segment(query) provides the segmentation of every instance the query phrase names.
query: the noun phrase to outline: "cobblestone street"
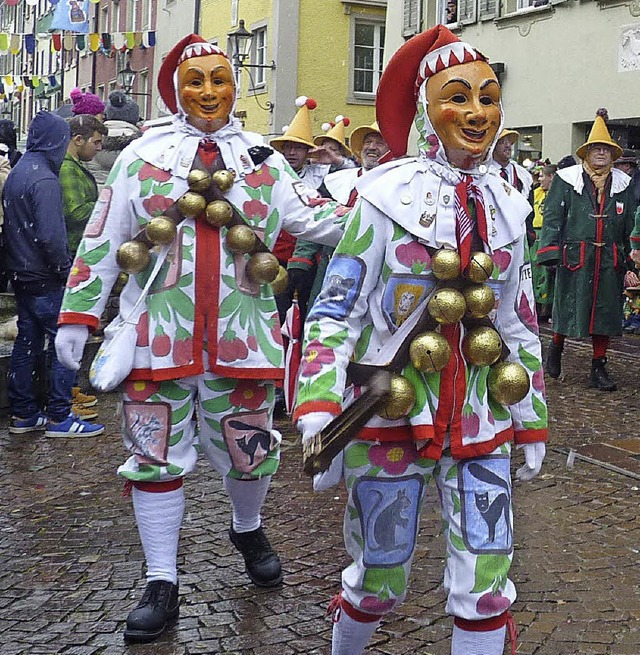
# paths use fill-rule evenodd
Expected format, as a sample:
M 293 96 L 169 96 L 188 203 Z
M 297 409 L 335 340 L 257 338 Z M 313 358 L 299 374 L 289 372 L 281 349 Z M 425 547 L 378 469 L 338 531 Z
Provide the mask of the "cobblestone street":
M 297 434 L 285 424 L 283 463 L 267 501 L 264 523 L 286 569 L 284 585 L 276 590 L 259 590 L 249 583 L 240 557 L 228 540 L 229 506 L 220 481 L 204 461 L 186 485 L 187 507 L 179 554 L 181 614 L 178 625 L 153 645 L 126 646 L 122 638 L 123 622 L 144 588 L 143 561 L 129 499 L 124 497 L 114 469 L 125 457 L 119 434 L 118 395 L 101 397 L 99 417 L 109 425 L 105 434 L 94 439 L 76 440 L 9 435 L 5 416 L 0 433 L 0 640 L 2 655 L 37 655 L 55 653 L 67 655 L 168 655 L 233 653 L 261 655 L 329 654 L 332 624 L 323 617 L 330 597 L 339 590 L 340 571 L 346 563 L 341 532 L 345 493 L 342 488 L 313 495 L 308 479 L 301 475 L 301 452 Z M 619 387 L 615 393 L 599 393 L 587 387 L 591 356 L 588 343 L 567 342 L 562 379 L 548 381 L 551 427 L 548 455 L 541 475 L 532 482 L 514 485 L 516 549 L 512 574 L 519 591 L 513 610 L 518 626 L 518 653 L 524 655 L 638 655 L 640 651 L 640 518 L 639 418 L 640 412 L 640 337 L 615 341 L 608 366 Z M 452 620 L 444 614 L 444 596 L 440 585 L 444 554 L 433 487 L 422 518 L 420 542 L 407 601 L 383 624 L 368 652 L 374 655 L 420 654 L 448 655 Z M 598 463 L 602 447 L 616 454 L 615 460 Z M 566 465 L 569 451 L 575 458 L 572 468 Z M 515 454 L 514 465 L 520 465 L 522 454 Z

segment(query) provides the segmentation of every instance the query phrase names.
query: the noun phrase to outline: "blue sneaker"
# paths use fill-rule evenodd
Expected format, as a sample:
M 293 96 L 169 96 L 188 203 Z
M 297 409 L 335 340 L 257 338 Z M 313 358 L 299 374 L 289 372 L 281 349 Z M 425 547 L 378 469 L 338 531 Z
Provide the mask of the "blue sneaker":
M 29 418 L 21 418 L 14 416 L 10 418 L 9 433 L 16 434 L 21 434 L 44 430 L 46 428 L 47 418 L 42 413 L 38 412 L 38 413 Z
M 81 419 L 72 413 L 63 422 L 55 423 L 50 420 L 47 422 L 45 434 L 46 437 L 70 438 L 87 437 L 96 436 L 102 434 L 105 429 L 104 425 L 90 423 Z

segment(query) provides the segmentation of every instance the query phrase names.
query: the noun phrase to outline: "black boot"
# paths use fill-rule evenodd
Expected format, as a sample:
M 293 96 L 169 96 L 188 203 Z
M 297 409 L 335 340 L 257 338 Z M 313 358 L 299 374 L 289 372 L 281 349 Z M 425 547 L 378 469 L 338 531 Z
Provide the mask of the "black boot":
M 561 360 L 563 348 L 563 345 L 558 345 L 551 341 L 548 348 L 546 360 L 544 367 L 545 372 L 552 378 L 557 379 L 561 373 Z
M 592 360 L 592 364 L 591 377 L 589 386 L 595 388 L 600 391 L 614 391 L 617 389 L 617 385 L 613 382 L 605 368 L 607 361 L 607 357 L 601 357 Z
M 280 584 L 283 577 L 280 560 L 274 551 L 264 532 L 262 527 L 250 532 L 238 533 L 231 527 L 229 531 L 229 536 L 232 543 L 240 552 L 245 560 L 246 572 L 253 583 L 261 587 L 272 587 Z
M 141 600 L 135 609 L 130 612 L 127 618 L 124 636 L 127 641 L 134 642 L 149 642 L 159 637 L 173 620 L 177 619 L 179 612 L 178 586 L 168 581 L 159 580 L 148 583 Z

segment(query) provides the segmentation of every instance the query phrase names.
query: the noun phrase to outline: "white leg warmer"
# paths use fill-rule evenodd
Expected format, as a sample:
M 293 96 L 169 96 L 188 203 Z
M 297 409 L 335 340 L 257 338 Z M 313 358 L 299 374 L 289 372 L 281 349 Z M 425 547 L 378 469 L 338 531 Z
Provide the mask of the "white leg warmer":
M 185 504 L 183 487 L 168 492 L 148 492 L 139 490 L 134 486 L 132 493 L 134 512 L 147 566 L 147 581 L 164 580 L 177 584 L 177 554 L 180 528 L 182 522 Z
M 452 640 L 451 655 L 502 655 L 504 651 L 505 638 L 506 634 L 506 626 L 490 631 L 465 631 L 454 624 Z
M 339 620 L 333 624 L 332 643 L 332 648 L 331 655 L 362 655 L 367 644 L 379 625 L 379 621 L 367 622 L 360 622 L 353 619 L 343 610 L 340 613 Z
M 225 489 L 231 500 L 233 511 L 233 528 L 238 533 L 254 531 L 261 526 L 261 517 L 260 513 L 264 503 L 272 476 L 267 476 L 259 479 L 249 480 L 241 480 L 224 477 L 224 483 Z

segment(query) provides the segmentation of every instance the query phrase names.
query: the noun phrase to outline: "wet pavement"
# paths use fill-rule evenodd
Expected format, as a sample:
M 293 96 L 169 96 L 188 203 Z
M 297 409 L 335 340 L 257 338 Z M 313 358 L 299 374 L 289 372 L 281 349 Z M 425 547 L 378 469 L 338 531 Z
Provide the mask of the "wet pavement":
M 340 569 L 347 563 L 342 545 L 341 526 L 345 494 L 341 488 L 314 495 L 300 469 L 300 446 L 296 434 L 283 423 L 286 438 L 282 468 L 274 483 L 265 508 L 266 529 L 283 560 L 286 577 L 281 589 L 260 591 L 246 580 L 241 559 L 228 541 L 229 505 L 218 478 L 204 461 L 186 485 L 187 505 L 179 555 L 181 615 L 177 626 L 152 645 L 126 646 L 121 635 L 125 618 L 144 588 L 143 561 L 130 503 L 114 473 L 124 454 L 119 435 L 118 396 L 103 396 L 98 409 L 109 430 L 98 438 L 78 440 L 8 435 L 6 417 L 0 421 L 0 655 L 166 655 L 236 653 L 262 655 L 329 654 L 331 625 L 324 617 L 328 600 L 339 589 Z M 637 510 L 640 499 L 640 337 L 630 337 L 614 342 L 608 365 L 620 388 L 606 395 L 587 388 L 591 356 L 589 343 L 567 342 L 561 380 L 548 382 L 551 424 L 549 451 L 542 474 L 532 482 L 514 485 L 516 551 L 512 573 L 520 594 L 513 608 L 519 631 L 518 653 L 524 655 L 638 655 L 640 651 L 640 521 Z M 420 540 L 407 601 L 383 625 L 367 652 L 377 655 L 417 654 L 448 655 L 452 620 L 444 614 L 444 597 L 440 583 L 443 564 L 443 546 L 433 488 L 422 517 Z M 611 449 L 617 453 L 616 463 L 598 461 Z

